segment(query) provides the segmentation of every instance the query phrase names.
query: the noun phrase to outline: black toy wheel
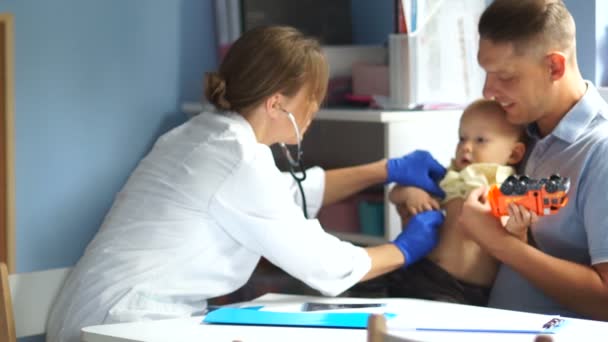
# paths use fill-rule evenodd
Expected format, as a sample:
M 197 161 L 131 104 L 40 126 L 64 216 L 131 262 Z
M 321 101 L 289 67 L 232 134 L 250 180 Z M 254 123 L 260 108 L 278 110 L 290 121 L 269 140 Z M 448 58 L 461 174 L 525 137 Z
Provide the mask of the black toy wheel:
M 525 176 L 521 176 L 517 182 L 515 182 L 514 187 L 514 193 L 518 195 L 523 195 L 527 192 L 528 188 L 529 177 Z
M 510 195 L 513 193 L 514 187 L 514 182 L 508 178 L 503 182 L 503 183 L 500 188 L 500 191 L 505 195 Z
M 549 193 L 555 193 L 558 189 L 558 184 L 556 180 L 550 180 L 546 183 L 545 188 L 546 192 Z

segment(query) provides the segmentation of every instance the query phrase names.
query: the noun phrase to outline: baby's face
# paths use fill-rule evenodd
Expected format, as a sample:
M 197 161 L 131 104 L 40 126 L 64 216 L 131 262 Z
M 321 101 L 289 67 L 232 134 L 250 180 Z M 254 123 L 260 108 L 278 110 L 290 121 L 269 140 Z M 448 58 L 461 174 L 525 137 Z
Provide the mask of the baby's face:
M 493 111 L 472 110 L 464 112 L 460 122 L 459 133 L 459 141 L 456 150 L 454 165 L 457 170 L 461 170 L 465 167 L 473 163 L 495 163 L 503 165 L 518 162 L 512 160 L 513 149 L 518 142 L 520 131 L 507 122 L 504 113 Z

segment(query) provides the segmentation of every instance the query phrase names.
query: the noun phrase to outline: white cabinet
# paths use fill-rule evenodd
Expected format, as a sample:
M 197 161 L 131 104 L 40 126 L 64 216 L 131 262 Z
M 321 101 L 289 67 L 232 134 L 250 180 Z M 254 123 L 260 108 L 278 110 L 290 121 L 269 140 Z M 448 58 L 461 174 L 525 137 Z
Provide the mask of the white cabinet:
M 384 157 L 397 157 L 418 149 L 429 150 L 442 165 L 448 166 L 454 153 L 458 139 L 458 127 L 462 110 L 412 111 L 391 111 L 360 109 L 322 109 L 317 115 L 315 122 L 304 140 L 304 154 L 307 165 L 320 165 L 327 168 L 348 166 L 377 160 Z M 388 204 L 387 197 L 391 185 L 386 185 L 384 189 L 385 204 L 384 208 L 385 228 L 385 239 L 392 240 L 401 230 L 400 220 L 394 207 Z M 335 234 L 343 238 L 362 243 L 377 243 L 382 240 L 362 236 L 358 234 Z

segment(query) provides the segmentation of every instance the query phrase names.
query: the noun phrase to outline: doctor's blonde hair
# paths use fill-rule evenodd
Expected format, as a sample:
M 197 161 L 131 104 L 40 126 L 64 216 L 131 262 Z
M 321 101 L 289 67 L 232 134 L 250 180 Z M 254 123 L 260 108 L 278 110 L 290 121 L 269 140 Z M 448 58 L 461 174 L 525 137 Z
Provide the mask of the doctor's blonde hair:
M 278 92 L 288 97 L 293 96 L 304 87 L 308 90 L 311 102 L 316 101 L 319 105 L 323 100 L 327 91 L 328 73 L 328 66 L 319 43 L 316 39 L 306 36 L 294 28 L 283 26 L 267 26 L 253 29 L 243 34 L 230 48 L 222 62 L 218 72 L 207 73 L 205 79 L 205 96 L 210 103 L 222 110 L 229 110 L 241 113 L 246 112 L 258 105 L 268 97 Z

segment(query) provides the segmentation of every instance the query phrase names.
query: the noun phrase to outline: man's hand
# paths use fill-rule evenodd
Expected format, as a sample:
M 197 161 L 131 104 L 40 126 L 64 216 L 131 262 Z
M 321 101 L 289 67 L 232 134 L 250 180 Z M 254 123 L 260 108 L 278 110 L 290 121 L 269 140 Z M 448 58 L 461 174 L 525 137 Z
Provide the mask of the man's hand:
M 405 258 L 405 267 L 409 266 L 425 256 L 434 249 L 438 242 L 438 230 L 445 219 L 441 211 L 433 210 L 421 213 L 412 217 L 407 225 L 393 242 L 403 254 Z
M 418 187 L 430 193 L 435 196 L 443 198 L 445 195 L 437 184 L 445 175 L 446 169 L 433 158 L 429 152 L 418 150 L 402 157 L 389 159 L 387 163 L 387 183 L 395 182 L 401 185 Z
M 459 222 L 458 226 L 462 228 L 467 235 L 483 247 L 485 246 L 485 243 L 496 243 L 495 238 L 501 234 L 507 234 L 499 219 L 493 216 L 490 204 L 487 197 L 487 187 L 483 186 L 476 189 L 472 190 L 465 200 L 458 220 Z

